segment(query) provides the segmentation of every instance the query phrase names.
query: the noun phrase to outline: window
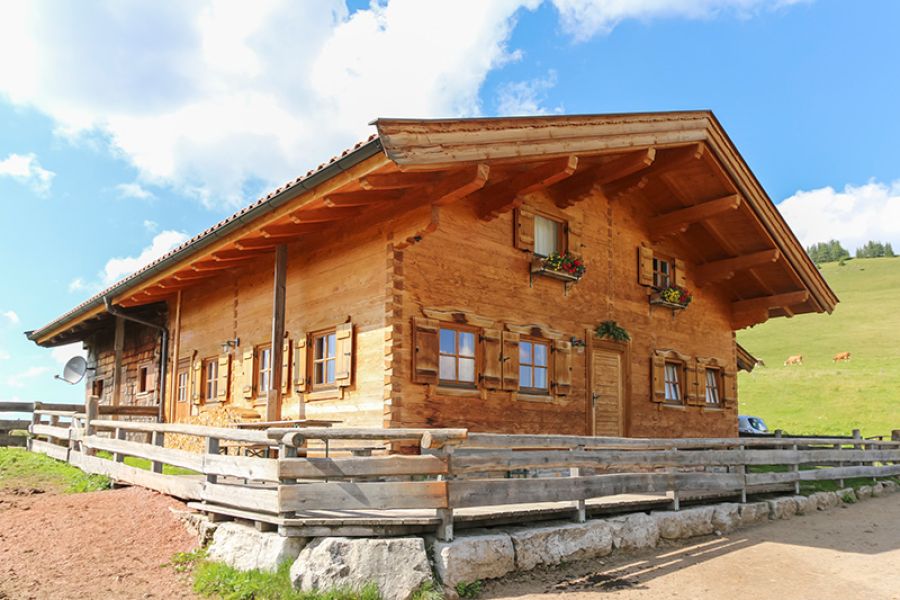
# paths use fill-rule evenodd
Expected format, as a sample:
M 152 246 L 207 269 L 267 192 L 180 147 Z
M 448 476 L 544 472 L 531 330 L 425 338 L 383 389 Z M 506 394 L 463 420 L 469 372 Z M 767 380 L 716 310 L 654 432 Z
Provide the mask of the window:
M 186 402 L 188 398 L 188 372 L 184 371 L 178 372 L 177 387 L 177 402 Z
M 204 398 L 208 401 L 214 401 L 218 395 L 218 362 L 216 358 L 205 359 L 203 364 L 204 380 Z
M 705 397 L 706 404 L 710 406 L 719 406 L 721 401 L 720 388 L 720 383 L 721 373 L 719 368 L 706 368 L 705 371 L 706 376 L 705 379 L 706 382 L 705 387 L 706 392 Z
M 144 393 L 148 391 L 148 367 L 144 366 L 139 368 L 138 373 L 138 393 Z
M 534 253 L 541 256 L 549 256 L 554 253 L 562 253 L 563 249 L 562 243 L 564 223 L 539 215 L 534 215 Z
M 475 332 L 471 330 L 452 328 L 441 326 L 439 334 L 439 383 L 468 387 L 474 387 L 476 380 L 476 355 Z
M 92 382 L 92 388 L 91 395 L 94 397 L 102 397 L 103 395 L 104 384 L 102 379 L 97 379 Z
M 673 269 L 671 261 L 663 258 L 655 257 L 653 259 L 653 286 L 657 288 L 667 288 L 671 286 Z
M 258 360 L 257 385 L 258 395 L 262 396 L 268 393 L 270 389 L 271 377 L 271 346 L 263 346 L 258 349 Z
M 312 361 L 313 369 L 313 375 L 312 379 L 313 389 L 325 387 L 333 387 L 335 383 L 336 364 L 335 360 L 336 356 L 336 332 L 334 330 L 313 335 L 313 356 Z
M 522 392 L 549 393 L 548 359 L 549 355 L 549 343 L 528 339 L 521 339 L 519 343 L 519 387 Z
M 682 380 L 683 368 L 682 363 L 665 361 L 665 401 L 669 403 L 678 404 L 683 404 L 683 384 Z

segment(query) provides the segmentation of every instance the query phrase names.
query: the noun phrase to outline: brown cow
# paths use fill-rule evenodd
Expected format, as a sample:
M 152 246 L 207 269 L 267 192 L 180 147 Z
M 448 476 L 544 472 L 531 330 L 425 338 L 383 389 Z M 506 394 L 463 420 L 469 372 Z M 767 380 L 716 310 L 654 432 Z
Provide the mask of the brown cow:
M 784 366 L 793 365 L 803 365 L 803 360 L 802 353 L 798 355 L 793 355 L 788 357 L 784 362 Z
M 851 352 L 841 352 L 836 354 L 835 354 L 833 358 L 833 362 L 845 361 L 849 361 L 851 357 Z

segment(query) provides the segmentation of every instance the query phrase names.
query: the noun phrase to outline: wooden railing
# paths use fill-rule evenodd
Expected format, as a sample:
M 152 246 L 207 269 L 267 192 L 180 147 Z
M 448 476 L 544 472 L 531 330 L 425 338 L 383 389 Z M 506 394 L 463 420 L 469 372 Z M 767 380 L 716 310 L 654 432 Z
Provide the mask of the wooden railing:
M 463 429 L 287 429 L 245 430 L 178 424 L 144 423 L 104 419 L 94 404 L 86 412 L 69 415 L 69 424 L 62 424 L 63 411 L 36 407 L 31 448 L 95 473 L 186 499 L 207 512 L 287 527 L 321 511 L 345 511 L 349 523 L 357 510 L 387 526 L 411 509 L 421 509 L 444 540 L 453 537 L 454 511 L 518 505 L 563 507 L 575 520 L 586 520 L 589 500 L 620 494 L 668 494 L 677 510 L 680 497 L 687 493 L 709 493 L 742 497 L 778 485 L 799 491 L 801 482 L 862 477 L 873 478 L 900 475 L 900 442 L 841 438 L 717 439 L 648 439 L 470 433 Z M 360 456 L 343 445 L 361 442 L 414 449 L 416 453 Z M 169 433 L 203 438 L 205 450 L 202 454 L 163 446 Z M 149 460 L 149 470 L 125 463 L 125 457 Z M 190 471 L 186 474 L 166 473 L 165 465 Z M 248 456 L 251 450 L 268 456 Z M 37 421 L 38 414 L 51 422 Z M 135 434 L 150 437 L 142 442 Z
M 9 418 L 0 419 L 0 447 L 25 447 L 28 437 L 14 434 L 14 432 L 18 432 L 27 430 L 30 423 L 30 414 L 33 410 L 33 403 L 21 402 L 0 402 L 0 416 L 6 414 Z M 28 418 L 17 417 L 11 416 L 15 414 L 25 414 Z

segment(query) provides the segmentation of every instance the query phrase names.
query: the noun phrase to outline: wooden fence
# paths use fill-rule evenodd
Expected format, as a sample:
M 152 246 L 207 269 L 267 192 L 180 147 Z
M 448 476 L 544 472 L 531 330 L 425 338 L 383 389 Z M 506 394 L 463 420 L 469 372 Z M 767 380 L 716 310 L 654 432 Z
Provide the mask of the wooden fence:
M 289 429 L 245 430 L 188 425 L 121 421 L 106 418 L 94 403 L 83 413 L 35 408 L 30 449 L 70 463 L 86 471 L 176 496 L 211 514 L 254 521 L 261 527 L 276 527 L 285 535 L 298 535 L 313 525 L 342 524 L 328 530 L 343 535 L 372 535 L 396 533 L 401 525 L 417 524 L 435 530 L 442 539 L 452 539 L 454 519 L 474 510 L 501 513 L 505 507 L 525 505 L 534 509 L 562 504 L 573 519 L 586 520 L 588 500 L 623 494 L 669 494 L 677 510 L 681 494 L 697 492 L 736 496 L 745 501 L 748 495 L 776 484 L 800 489 L 800 482 L 900 476 L 900 442 L 838 438 L 796 438 L 649 439 L 471 433 L 463 429 Z M 340 444 L 401 444 L 417 453 L 360 456 Z M 204 439 L 204 454 L 164 447 L 166 434 L 195 436 Z M 148 460 L 150 469 L 124 463 L 125 456 Z M 172 474 L 164 465 L 191 471 L 187 474 Z M 136 433 L 149 437 L 145 442 L 125 438 Z M 260 450 L 272 457 L 246 455 Z

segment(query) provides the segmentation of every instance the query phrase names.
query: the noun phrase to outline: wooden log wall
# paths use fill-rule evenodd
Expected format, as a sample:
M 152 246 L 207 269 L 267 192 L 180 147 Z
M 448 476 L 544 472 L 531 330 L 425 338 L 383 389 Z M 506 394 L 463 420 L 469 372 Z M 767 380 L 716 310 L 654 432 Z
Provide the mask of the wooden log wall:
M 121 361 L 121 397 L 118 401 L 118 405 L 133 406 L 153 406 L 159 403 L 159 365 L 160 347 L 159 332 L 136 322 L 124 322 L 125 332 Z M 112 405 L 116 402 L 114 397 L 115 367 L 115 347 L 114 330 L 101 330 L 87 342 L 96 364 L 96 371 L 89 371 L 85 378 L 86 396 L 92 396 L 96 390 L 95 381 L 103 381 L 102 392 L 99 396 L 101 405 Z M 147 368 L 147 382 L 146 391 L 141 392 L 139 388 L 140 368 Z

